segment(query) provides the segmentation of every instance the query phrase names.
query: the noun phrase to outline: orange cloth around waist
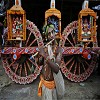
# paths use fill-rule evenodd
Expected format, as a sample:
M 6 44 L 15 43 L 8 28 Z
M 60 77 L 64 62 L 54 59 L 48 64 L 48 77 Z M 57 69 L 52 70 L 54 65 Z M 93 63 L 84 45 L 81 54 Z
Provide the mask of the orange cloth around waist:
M 42 96 L 42 85 L 43 85 L 48 88 L 50 89 L 54 89 L 55 87 L 55 82 L 53 81 L 48 81 L 44 80 L 42 76 L 40 76 L 40 80 L 41 78 L 38 88 L 38 96 Z

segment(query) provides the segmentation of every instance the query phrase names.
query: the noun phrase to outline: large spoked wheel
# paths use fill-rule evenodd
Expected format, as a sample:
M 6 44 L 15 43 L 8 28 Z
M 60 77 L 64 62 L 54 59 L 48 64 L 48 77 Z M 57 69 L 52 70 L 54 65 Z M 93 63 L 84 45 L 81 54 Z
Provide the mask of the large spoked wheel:
M 61 67 L 62 73 L 64 73 L 65 76 L 70 80 L 76 82 L 80 82 L 85 80 L 90 76 L 93 71 L 94 68 L 96 64 L 97 55 L 93 54 L 91 54 L 87 57 L 90 59 L 86 59 L 82 53 L 82 52 L 86 53 L 89 51 L 85 51 L 83 47 L 80 47 L 80 44 L 78 47 L 77 36 L 77 25 L 78 27 L 77 21 L 75 21 L 71 23 L 64 29 L 62 36 L 62 40 L 60 41 L 60 45 L 64 48 L 63 57 L 64 55 L 64 60 L 62 61 L 63 65 L 62 63 L 63 66 Z
M 42 37 L 39 31 L 33 22 L 31 22 L 27 20 L 27 25 L 26 40 L 24 41 L 7 41 L 6 38 L 7 40 L 6 34 L 7 36 L 6 32 L 7 34 L 7 29 L 5 29 L 5 46 L 4 50 L 5 49 L 4 53 L 2 57 L 3 66 L 7 74 L 12 80 L 13 81 L 17 82 L 15 83 L 25 84 L 33 82 L 37 77 L 39 75 L 42 68 L 42 66 L 39 66 L 36 59 L 38 59 L 37 54 L 36 56 L 34 55 L 36 52 L 36 48 L 40 47 L 44 45 L 42 39 Z M 15 52 L 23 52 L 24 49 L 26 53 L 20 55 L 18 59 L 15 60 L 14 58 L 16 58 L 16 56 L 17 55 L 11 54 L 11 50 L 16 54 L 18 54 Z M 19 46 L 21 47 L 17 48 L 17 46 Z M 21 46 L 19 45 L 23 45 Z M 7 46 L 7 50 L 6 48 Z M 32 53 L 29 53 L 30 52 Z

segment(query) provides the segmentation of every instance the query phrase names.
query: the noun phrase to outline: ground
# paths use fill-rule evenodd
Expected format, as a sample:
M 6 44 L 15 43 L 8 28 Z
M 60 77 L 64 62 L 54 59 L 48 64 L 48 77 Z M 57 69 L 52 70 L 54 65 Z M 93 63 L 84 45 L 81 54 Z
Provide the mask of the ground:
M 16 84 L 16 83 L 11 81 L 7 75 L 6 75 L 1 63 L 0 68 L 0 100 L 40 100 L 40 99 L 37 95 L 37 91 L 39 80 L 39 78 L 36 79 L 33 83 L 25 85 Z M 59 100 L 100 100 L 100 76 L 97 75 L 96 72 L 93 72 L 91 76 L 84 82 L 79 83 L 75 83 L 70 81 L 64 77 L 65 83 L 65 91 L 66 89 L 64 97 L 61 99 Z

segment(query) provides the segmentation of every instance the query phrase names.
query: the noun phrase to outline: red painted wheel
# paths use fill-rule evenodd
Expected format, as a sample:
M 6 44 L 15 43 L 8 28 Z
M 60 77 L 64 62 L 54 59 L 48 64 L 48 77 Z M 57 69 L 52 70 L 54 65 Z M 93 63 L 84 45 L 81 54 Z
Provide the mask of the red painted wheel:
M 76 82 L 80 82 L 86 80 L 91 74 L 92 73 L 95 66 L 96 65 L 97 55 L 93 54 L 89 54 L 89 51 L 88 50 L 84 50 L 83 47 L 79 47 L 77 43 L 78 43 L 77 40 L 77 25 L 78 27 L 77 21 L 75 21 L 71 23 L 64 29 L 62 36 L 62 41 L 61 39 L 60 44 L 64 49 L 63 55 L 64 57 L 64 61 L 62 61 L 62 65 L 63 65 L 61 68 L 63 74 L 64 72 L 65 77 L 66 77 L 70 80 Z
M 15 83 L 25 84 L 33 82 L 37 77 L 39 75 L 42 68 L 42 66 L 38 66 L 38 63 L 36 62 L 37 56 L 34 55 L 36 53 L 36 48 L 44 45 L 42 39 L 42 37 L 39 31 L 33 22 L 31 22 L 27 20 L 27 28 L 26 37 L 26 41 L 19 42 L 17 41 L 7 41 L 7 36 L 6 38 L 7 33 L 7 29 L 6 28 L 4 33 L 5 35 L 5 47 L 4 49 L 2 58 L 3 66 L 7 74 L 12 80 L 13 81 L 17 82 Z M 21 45 L 19 44 L 23 45 L 21 47 L 17 48 L 17 45 Z M 33 54 L 34 56 L 33 58 Z M 16 58 L 17 57 L 19 58 Z

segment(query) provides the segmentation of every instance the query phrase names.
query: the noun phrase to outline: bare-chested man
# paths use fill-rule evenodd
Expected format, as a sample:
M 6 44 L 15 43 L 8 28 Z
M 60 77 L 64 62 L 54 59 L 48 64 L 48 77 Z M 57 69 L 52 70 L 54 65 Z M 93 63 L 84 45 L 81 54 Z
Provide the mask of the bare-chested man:
M 60 67 L 62 55 L 62 48 L 58 46 L 58 44 L 55 38 L 54 27 L 51 25 L 49 25 L 47 30 L 48 39 L 50 42 L 53 38 L 53 42 L 45 47 L 45 48 L 43 47 L 39 49 L 39 54 L 41 55 L 40 60 L 41 63 L 42 61 L 43 66 L 41 74 L 41 80 L 39 84 L 38 93 L 38 95 L 42 97 L 42 100 L 57 100 L 59 98 L 59 94 L 61 98 L 64 94 L 64 89 L 65 89 L 64 85 L 64 81 L 62 75 L 60 71 Z M 51 26 L 53 27 L 50 27 Z

